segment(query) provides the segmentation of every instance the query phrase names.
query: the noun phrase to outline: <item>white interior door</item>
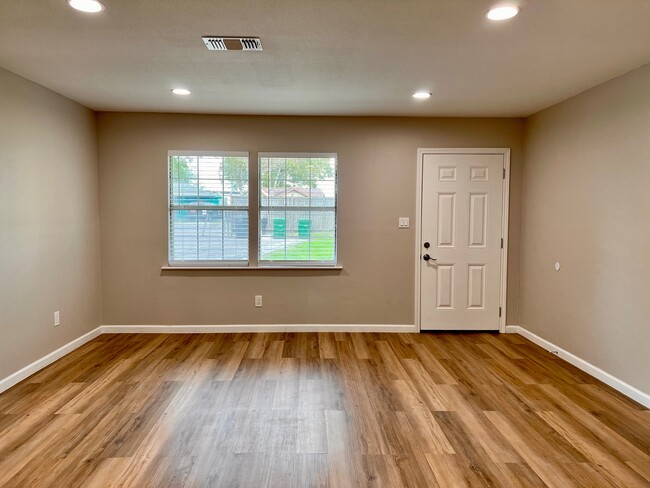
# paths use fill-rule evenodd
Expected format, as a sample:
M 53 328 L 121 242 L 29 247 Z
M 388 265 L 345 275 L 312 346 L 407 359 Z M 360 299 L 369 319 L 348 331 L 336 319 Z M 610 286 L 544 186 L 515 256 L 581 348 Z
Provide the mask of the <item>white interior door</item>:
M 422 158 L 420 294 L 420 310 L 421 330 L 499 330 L 500 314 L 502 242 L 505 154 L 424 154 Z

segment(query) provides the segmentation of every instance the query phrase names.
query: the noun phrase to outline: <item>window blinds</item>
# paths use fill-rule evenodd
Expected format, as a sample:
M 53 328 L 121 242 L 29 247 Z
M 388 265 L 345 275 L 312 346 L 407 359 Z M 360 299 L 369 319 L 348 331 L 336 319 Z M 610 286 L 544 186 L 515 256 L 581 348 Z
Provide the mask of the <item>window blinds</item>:
M 248 233 L 249 198 L 248 187 L 248 153 L 200 152 L 169 152 L 169 265 L 214 264 L 218 266 L 239 265 L 247 265 L 249 244 Z

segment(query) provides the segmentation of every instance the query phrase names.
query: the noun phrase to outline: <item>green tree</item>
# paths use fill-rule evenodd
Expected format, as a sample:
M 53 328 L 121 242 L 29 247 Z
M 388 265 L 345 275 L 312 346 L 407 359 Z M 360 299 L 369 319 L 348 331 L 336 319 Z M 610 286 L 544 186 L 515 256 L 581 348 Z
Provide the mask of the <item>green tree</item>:
M 232 188 L 237 191 L 241 191 L 248 185 L 248 158 L 242 157 L 224 157 L 224 170 L 223 168 L 224 178 L 231 181 Z
M 196 178 L 196 174 L 190 167 L 193 158 L 185 156 L 172 156 L 171 160 L 172 164 L 172 170 L 174 179 L 189 179 Z
M 225 157 L 223 160 L 223 166 L 221 169 L 221 173 L 226 180 L 231 180 L 232 188 L 237 191 L 243 190 L 248 183 L 248 162 L 247 158 L 241 157 Z M 197 179 L 197 174 L 196 167 L 197 163 L 194 156 L 172 156 L 171 160 L 173 175 L 175 179 Z
M 333 162 L 331 158 L 267 158 L 262 159 L 261 182 L 262 187 L 273 188 L 284 188 L 286 179 L 287 186 L 316 188 L 318 181 L 329 178 L 333 178 L 335 174 Z
M 332 178 L 336 175 L 332 158 L 265 158 L 262 160 L 261 183 L 262 187 L 273 188 L 283 188 L 286 180 L 287 185 L 297 187 L 308 187 L 315 188 L 319 180 Z M 248 159 L 244 157 L 224 157 L 223 162 L 223 177 L 232 182 L 233 189 L 240 191 L 243 190 L 248 181 Z M 183 179 L 193 179 L 197 177 L 194 158 L 190 156 L 172 156 L 172 169 L 174 178 Z

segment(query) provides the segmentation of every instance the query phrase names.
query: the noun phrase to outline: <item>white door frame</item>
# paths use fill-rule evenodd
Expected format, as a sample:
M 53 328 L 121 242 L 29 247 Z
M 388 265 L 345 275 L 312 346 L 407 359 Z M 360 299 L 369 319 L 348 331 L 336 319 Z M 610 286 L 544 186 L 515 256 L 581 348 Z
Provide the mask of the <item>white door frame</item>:
M 500 297 L 500 305 L 502 312 L 499 321 L 501 334 L 505 332 L 506 322 L 507 288 L 507 270 L 509 215 L 510 152 L 510 148 L 419 148 L 417 154 L 417 182 L 416 195 L 415 270 L 415 325 L 419 333 L 421 329 L 421 248 L 422 238 L 421 234 L 422 202 L 423 159 L 425 154 L 481 154 L 500 155 L 504 156 L 505 176 L 503 183 L 502 233 L 503 245 L 501 256 Z

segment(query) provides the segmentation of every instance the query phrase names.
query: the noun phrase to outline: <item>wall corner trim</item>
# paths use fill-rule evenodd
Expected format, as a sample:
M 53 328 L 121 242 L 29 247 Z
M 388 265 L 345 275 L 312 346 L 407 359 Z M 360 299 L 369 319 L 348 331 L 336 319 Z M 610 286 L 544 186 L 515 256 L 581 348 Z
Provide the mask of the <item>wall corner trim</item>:
M 39 371 L 59 359 L 85 344 L 98 336 L 102 333 L 101 327 L 98 327 L 79 337 L 50 353 L 35 361 L 5 378 L 0 379 L 0 394 L 13 386 Z
M 616 377 L 581 358 L 540 337 L 526 329 L 520 326 L 514 325 L 506 326 L 506 333 L 517 333 L 537 345 L 550 352 L 569 363 L 599 380 L 647 408 L 650 408 L 650 394 L 644 392 L 628 384 Z

